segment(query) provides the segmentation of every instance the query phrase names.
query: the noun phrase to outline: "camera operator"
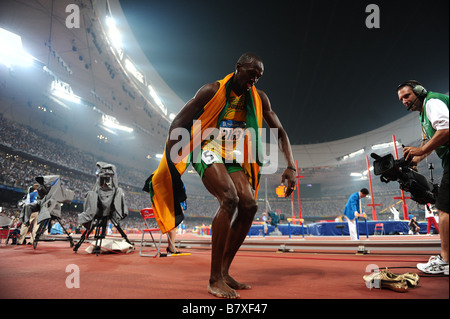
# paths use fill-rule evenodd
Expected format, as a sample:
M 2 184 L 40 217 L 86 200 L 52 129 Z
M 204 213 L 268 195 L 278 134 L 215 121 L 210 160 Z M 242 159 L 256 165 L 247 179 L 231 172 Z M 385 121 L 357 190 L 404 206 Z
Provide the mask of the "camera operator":
M 25 224 L 22 220 L 22 224 L 20 234 L 18 242 L 18 246 L 26 243 L 25 238 L 28 233 L 31 232 L 30 236 L 30 240 L 29 244 L 33 244 L 34 238 L 36 237 L 36 233 L 38 229 L 37 220 L 38 215 L 40 211 L 34 211 L 30 216 L 29 220 L 29 224 Z M 25 201 L 25 205 L 33 204 L 36 200 L 38 196 L 38 190 L 39 184 L 35 183 L 30 187 Z
M 443 274 L 448 275 L 449 271 L 448 257 L 449 225 L 449 161 L 449 96 L 442 94 L 433 92 L 429 92 L 418 82 L 414 80 L 410 80 L 403 83 L 397 87 L 398 99 L 406 106 L 408 111 L 416 111 L 420 113 L 420 120 L 425 141 L 425 137 L 429 140 L 418 147 L 404 147 L 403 153 L 406 160 L 411 160 L 411 166 L 415 166 L 422 160 L 434 151 L 441 158 L 444 171 L 440 186 L 438 197 L 435 205 L 439 213 L 439 224 L 441 244 L 441 254 L 437 256 L 433 256 L 429 259 L 428 263 L 418 264 L 417 268 L 424 272 L 434 274 Z

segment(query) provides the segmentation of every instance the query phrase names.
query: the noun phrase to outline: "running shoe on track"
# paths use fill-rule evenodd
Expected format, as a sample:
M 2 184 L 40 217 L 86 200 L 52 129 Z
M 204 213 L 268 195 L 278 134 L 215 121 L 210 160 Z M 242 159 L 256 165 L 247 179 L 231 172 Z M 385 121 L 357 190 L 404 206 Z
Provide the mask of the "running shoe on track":
M 431 256 L 428 262 L 426 263 L 421 263 L 417 264 L 417 268 L 423 272 L 429 274 L 443 274 L 448 276 L 449 274 L 449 263 L 444 261 L 440 255 L 436 255 L 438 256 Z

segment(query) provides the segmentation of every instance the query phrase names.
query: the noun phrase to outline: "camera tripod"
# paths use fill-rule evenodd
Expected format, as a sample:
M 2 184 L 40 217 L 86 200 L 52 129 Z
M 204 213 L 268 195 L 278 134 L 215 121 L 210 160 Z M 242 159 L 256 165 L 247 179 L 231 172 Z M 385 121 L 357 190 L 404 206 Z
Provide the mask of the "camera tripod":
M 33 241 L 33 248 L 36 249 L 38 241 L 50 241 L 63 240 L 67 240 L 65 239 L 40 239 L 41 235 L 48 229 L 49 234 L 50 233 L 51 223 L 52 220 L 57 220 L 61 226 L 68 239 L 70 242 L 70 247 L 73 247 L 74 245 L 73 239 L 67 231 L 64 226 L 59 217 L 53 216 L 52 217 L 44 220 L 40 222 L 35 237 Z
M 114 217 L 106 216 L 96 216 L 90 223 L 90 224 L 83 233 L 79 241 L 72 250 L 75 252 L 77 252 L 82 243 L 88 238 L 91 233 L 95 230 L 94 235 L 95 241 L 95 245 L 93 251 L 97 256 L 101 251 L 102 240 L 106 237 L 106 233 L 107 223 L 108 219 L 110 219 L 112 223 L 125 240 L 131 245 L 133 245 L 129 240 L 117 221 L 116 221 Z
M 433 183 L 434 183 L 433 170 L 434 168 L 433 163 L 429 163 L 428 166 L 428 168 L 430 172 L 430 182 Z

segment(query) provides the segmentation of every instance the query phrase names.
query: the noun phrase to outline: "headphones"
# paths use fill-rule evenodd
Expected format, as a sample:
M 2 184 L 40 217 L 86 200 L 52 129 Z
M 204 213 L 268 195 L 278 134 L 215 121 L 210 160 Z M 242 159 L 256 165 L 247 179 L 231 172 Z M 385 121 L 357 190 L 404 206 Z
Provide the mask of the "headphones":
M 403 83 L 399 85 L 397 90 L 399 90 L 401 87 L 408 86 L 412 88 L 412 90 L 417 97 L 420 98 L 426 97 L 426 96 L 428 92 L 420 83 L 414 80 L 410 80 L 410 81 L 403 82 Z

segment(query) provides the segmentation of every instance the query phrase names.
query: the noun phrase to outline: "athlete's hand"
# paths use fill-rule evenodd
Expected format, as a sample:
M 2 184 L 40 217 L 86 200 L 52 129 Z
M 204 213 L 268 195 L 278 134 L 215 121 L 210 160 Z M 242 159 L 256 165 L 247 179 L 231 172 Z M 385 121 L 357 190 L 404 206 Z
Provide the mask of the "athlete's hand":
M 285 185 L 285 198 L 290 196 L 294 189 L 295 189 L 296 181 L 296 173 L 294 170 L 287 168 L 282 175 L 281 185 Z M 286 185 L 285 183 L 286 180 Z

